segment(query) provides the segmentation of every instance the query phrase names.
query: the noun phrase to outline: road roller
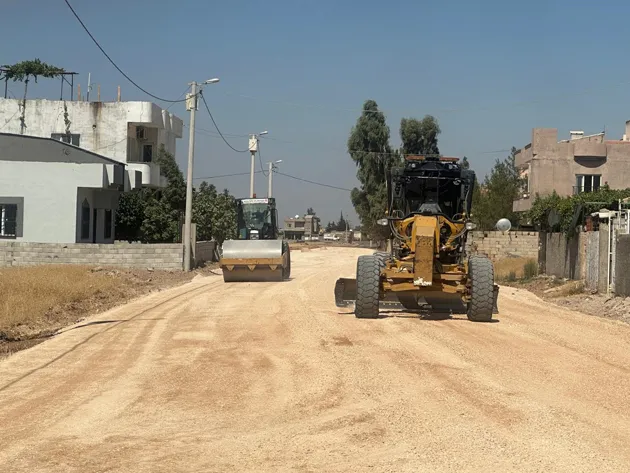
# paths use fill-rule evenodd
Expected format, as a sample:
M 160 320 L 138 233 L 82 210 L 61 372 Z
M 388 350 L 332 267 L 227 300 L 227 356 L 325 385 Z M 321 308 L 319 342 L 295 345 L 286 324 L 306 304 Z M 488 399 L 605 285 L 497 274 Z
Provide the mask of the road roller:
M 252 198 L 236 199 L 237 215 L 237 238 L 224 241 L 221 250 L 221 255 L 219 263 L 223 274 L 224 282 L 255 282 L 282 281 L 290 277 L 291 269 L 290 251 L 288 241 L 279 238 L 276 204 L 275 198 Z

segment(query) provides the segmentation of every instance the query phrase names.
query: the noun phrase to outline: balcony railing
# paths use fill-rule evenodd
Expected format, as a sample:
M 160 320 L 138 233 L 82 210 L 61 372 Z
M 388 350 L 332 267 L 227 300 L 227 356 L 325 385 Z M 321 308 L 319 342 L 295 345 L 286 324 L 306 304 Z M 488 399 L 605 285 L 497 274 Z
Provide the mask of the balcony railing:
M 578 195 L 578 194 L 595 192 L 599 190 L 601 186 L 598 185 L 594 186 L 573 186 L 573 195 Z

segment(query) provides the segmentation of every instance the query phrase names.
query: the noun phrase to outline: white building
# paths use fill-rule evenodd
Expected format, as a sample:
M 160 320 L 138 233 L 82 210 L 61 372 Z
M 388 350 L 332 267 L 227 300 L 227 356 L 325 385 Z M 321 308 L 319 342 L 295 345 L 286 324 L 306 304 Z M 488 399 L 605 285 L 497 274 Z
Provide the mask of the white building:
M 55 139 L 12 134 L 0 133 L 0 239 L 8 239 L 25 242 L 50 243 L 113 243 L 115 215 L 120 193 L 130 189 L 124 164 L 116 160 L 72 146 Z
M 178 117 L 150 102 L 94 102 L 35 99 L 26 101 L 24 135 L 56 139 L 112 159 L 126 165 L 126 177 L 132 189 L 141 185 L 148 187 L 162 187 L 166 183 L 155 160 L 160 145 L 164 145 L 166 150 L 175 156 L 176 140 L 182 137 L 183 123 Z M 21 100 L 0 98 L 0 131 L 4 133 L 21 134 Z

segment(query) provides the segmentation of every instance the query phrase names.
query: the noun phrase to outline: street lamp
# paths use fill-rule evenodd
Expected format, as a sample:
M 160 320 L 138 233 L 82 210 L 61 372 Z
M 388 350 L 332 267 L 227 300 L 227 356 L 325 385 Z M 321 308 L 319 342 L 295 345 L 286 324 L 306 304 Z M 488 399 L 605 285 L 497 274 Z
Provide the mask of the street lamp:
M 251 134 L 249 140 L 249 149 L 251 156 L 250 181 L 250 197 L 253 198 L 254 196 L 254 185 L 255 163 L 255 156 L 258 149 L 258 144 L 260 136 L 268 134 L 268 131 L 264 131 L 257 134 Z
M 282 160 L 277 160 L 272 162 L 268 162 L 268 197 L 271 198 L 272 196 L 272 181 L 273 171 L 278 167 L 274 165 L 282 162 Z
M 198 95 L 197 86 L 202 86 L 208 84 L 214 84 L 219 82 L 220 78 L 212 78 L 200 84 L 194 81 L 189 84 L 191 87 L 191 93 L 186 95 L 186 103 L 187 111 L 190 111 L 190 120 L 189 141 L 187 179 L 185 219 L 183 240 L 184 244 L 184 271 L 190 271 L 191 267 L 191 237 L 192 213 L 193 168 L 194 156 L 195 120 L 196 112 L 198 105 Z

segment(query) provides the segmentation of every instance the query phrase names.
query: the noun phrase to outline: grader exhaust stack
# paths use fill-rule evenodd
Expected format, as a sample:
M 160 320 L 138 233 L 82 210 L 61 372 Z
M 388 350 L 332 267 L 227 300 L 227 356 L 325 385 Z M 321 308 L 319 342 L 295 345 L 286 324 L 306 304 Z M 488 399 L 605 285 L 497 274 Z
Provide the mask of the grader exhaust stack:
M 291 266 L 289 246 L 288 242 L 278 239 L 277 213 L 275 199 L 271 198 L 237 199 L 237 217 L 238 235 L 236 240 L 226 240 L 222 246 L 222 254 L 219 262 L 225 282 L 256 282 L 281 281 L 290 277 Z
M 357 261 L 356 278 L 339 278 L 335 286 L 336 306 L 343 307 L 354 304 L 356 318 L 377 318 L 381 307 L 401 307 L 407 309 L 421 309 L 421 300 L 435 308 L 459 306 L 471 321 L 490 321 L 494 313 L 498 312 L 497 301 L 499 288 L 494 282 L 493 264 L 487 257 L 478 255 L 466 256 L 466 234 L 475 227 L 470 219 L 475 173 L 461 167 L 457 158 L 407 156 L 404 167 L 392 169 L 387 178 L 388 208 L 387 217 L 377 223 L 390 227 L 392 252 L 360 256 Z

